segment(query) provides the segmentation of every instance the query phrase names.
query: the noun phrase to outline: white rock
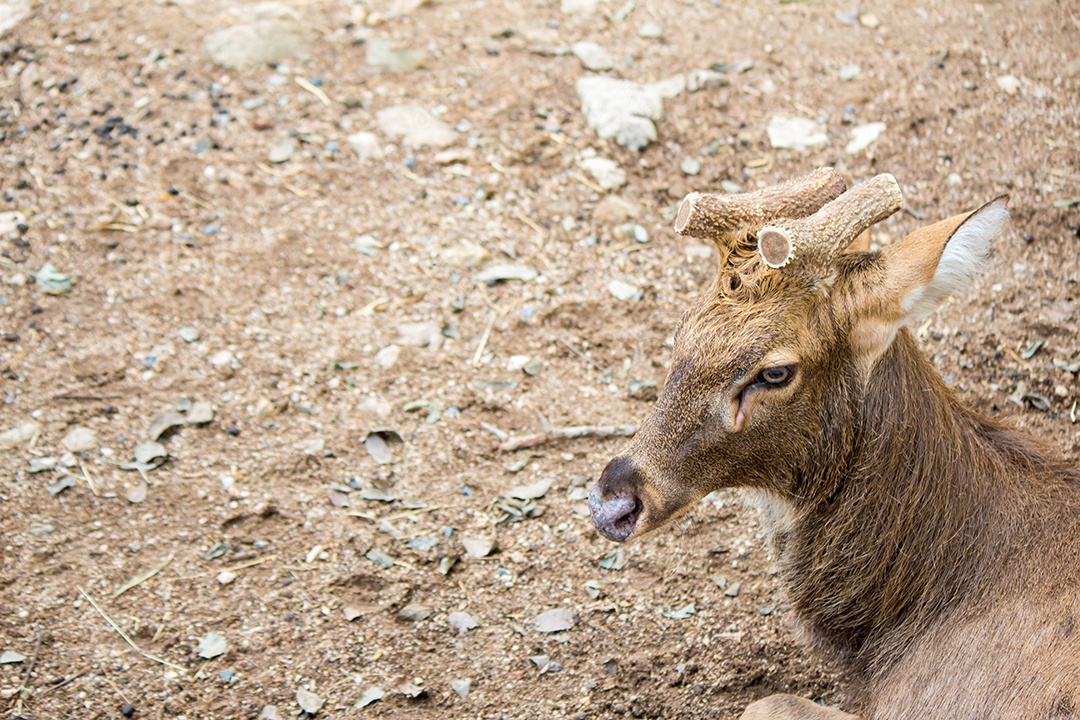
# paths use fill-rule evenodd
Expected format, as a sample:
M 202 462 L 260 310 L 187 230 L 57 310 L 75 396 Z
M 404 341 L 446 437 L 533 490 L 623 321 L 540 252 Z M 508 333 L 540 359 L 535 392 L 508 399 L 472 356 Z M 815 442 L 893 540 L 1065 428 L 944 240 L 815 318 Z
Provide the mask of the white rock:
M 227 639 L 214 632 L 210 632 L 200 640 L 197 647 L 197 652 L 199 656 L 205 659 L 210 659 L 220 656 L 227 650 L 228 646 Z
M 600 157 L 589 157 L 581 160 L 579 164 L 597 183 L 604 190 L 615 190 L 626 184 L 627 180 L 625 171 L 621 169 L 617 163 L 609 159 Z
M 25 224 L 25 217 L 22 213 L 15 211 L 0 213 L 0 237 L 6 237 L 17 234 L 19 225 Z
M 637 29 L 637 34 L 641 37 L 647 39 L 657 39 L 663 36 L 664 26 L 655 22 L 647 21 L 640 24 Z
M 629 81 L 597 76 L 590 76 L 578 79 L 577 90 L 582 103 L 582 110 L 587 123 L 594 128 L 602 139 L 614 139 L 618 144 L 633 150 L 640 150 L 657 138 L 655 123 L 663 118 L 663 100 L 659 93 L 649 87 Z
M 0 664 L 15 664 L 22 663 L 27 657 L 16 651 L 10 650 L 5 650 L 0 656 Z
M 859 65 L 855 63 L 849 63 L 842 65 L 839 69 L 839 76 L 841 80 L 849 81 L 857 77 L 861 73 L 861 69 Z
M 686 87 L 689 92 L 693 93 L 702 90 L 706 90 L 729 86 L 731 82 L 730 78 L 727 74 L 709 69 L 696 69 L 687 74 Z
M 372 160 L 381 158 L 383 154 L 382 149 L 375 134 L 370 132 L 358 132 L 347 137 L 346 141 L 348 145 L 356 154 L 360 161 Z
M 640 300 L 642 296 L 641 291 L 634 285 L 618 280 L 611 280 L 606 286 L 609 293 L 617 299 L 622 301 L 635 300 Z
M 401 72 L 421 68 L 427 65 L 429 58 L 428 53 L 423 50 L 406 46 L 397 41 L 384 38 L 371 38 L 365 44 L 365 63 L 370 66 L 394 72 Z
M 75 427 L 66 434 L 60 443 L 70 452 L 76 454 L 90 451 L 98 446 L 98 439 L 95 433 L 91 429 L 84 427 Z
M 598 0 L 560 0 L 560 11 L 566 14 L 590 14 L 594 12 L 598 4 Z
M 517 281 L 528 282 L 538 277 L 539 273 L 534 268 L 523 265 L 516 265 L 499 264 L 490 266 L 476 274 L 476 280 L 480 282 L 493 282 L 517 280 Z
M 16 447 L 24 444 L 28 442 L 40 433 L 41 425 L 37 422 L 33 421 L 29 421 L 8 430 L 0 434 L 0 450 L 4 450 Z
M 297 703 L 304 712 L 312 716 L 319 711 L 324 704 L 324 700 L 319 695 L 302 688 L 298 688 L 296 694 L 296 699 Z
M 529 355 L 513 355 L 508 359 L 506 369 L 509 371 L 514 371 L 522 369 L 531 359 Z
M 603 71 L 610 70 L 614 65 L 614 61 L 604 48 L 594 42 L 586 41 L 582 41 L 574 44 L 571 49 L 573 53 L 579 60 L 584 68 L 593 71 Z
M 4 2 L 0 3 L 0 38 L 4 37 L 10 31 L 29 14 L 30 8 L 29 3 L 24 0 L 16 0 L 12 2 Z
M 296 55 L 305 49 L 310 42 L 291 10 L 277 3 L 262 3 L 256 7 L 251 20 L 228 28 L 218 30 L 205 37 L 204 48 L 211 60 L 217 64 L 229 68 L 245 68 L 283 60 Z
M 219 368 L 228 367 L 233 361 L 234 357 L 232 352 L 228 350 L 221 350 L 210 356 L 209 361 L 212 366 Z
M 793 149 L 803 152 L 813 147 L 823 145 L 828 142 L 828 138 L 820 124 L 810 119 L 799 117 L 792 118 L 780 116 L 776 116 L 771 119 L 767 129 L 769 140 L 772 147 L 777 148 Z
M 470 268 L 478 265 L 490 258 L 490 254 L 483 246 L 464 239 L 459 245 L 444 250 L 441 254 L 442 261 L 448 265 L 459 267 Z
M 699 174 L 701 169 L 701 165 L 700 161 L 692 157 L 686 157 L 681 160 L 679 166 L 681 171 L 688 176 L 695 176 Z
M 406 104 L 386 108 L 377 112 L 376 116 L 379 127 L 385 133 L 393 137 L 401 137 L 405 145 L 413 147 L 429 146 L 434 147 L 444 147 L 453 143 L 458 139 L 458 134 L 446 124 L 431 115 L 423 108 L 415 104 Z
M 268 160 L 272 163 L 278 164 L 288 161 L 295 153 L 297 148 L 297 144 L 295 139 L 291 137 L 286 137 L 271 147 L 268 153 Z
M 559 608 L 541 613 L 535 618 L 534 627 L 538 632 L 545 633 L 549 633 L 563 631 L 571 629 L 575 623 L 575 615 L 572 609 L 566 608 Z
M 434 345 L 441 333 L 441 323 L 434 321 L 419 321 L 421 322 L 400 323 L 396 328 L 398 335 L 394 343 L 401 346 L 430 347 Z
M 390 345 L 379 350 L 375 356 L 375 363 L 384 369 L 388 369 L 396 363 L 400 355 L 401 347 L 397 345 Z
M 227 585 L 232 583 L 237 577 L 236 573 L 228 570 L 225 570 L 218 573 L 215 580 L 221 585 Z
M 886 126 L 884 122 L 876 122 L 854 127 L 851 131 L 851 138 L 845 148 L 846 154 L 855 154 L 864 150 L 872 144 L 880 135 L 885 130 Z
M 1021 81 L 1012 74 L 1008 74 L 998 77 L 996 80 L 998 87 L 1004 92 L 1009 95 L 1015 95 L 1019 92 Z
M 687 87 L 687 80 L 686 76 L 680 74 L 654 82 L 645 85 L 646 89 L 657 93 L 663 98 L 671 98 L 680 95 Z

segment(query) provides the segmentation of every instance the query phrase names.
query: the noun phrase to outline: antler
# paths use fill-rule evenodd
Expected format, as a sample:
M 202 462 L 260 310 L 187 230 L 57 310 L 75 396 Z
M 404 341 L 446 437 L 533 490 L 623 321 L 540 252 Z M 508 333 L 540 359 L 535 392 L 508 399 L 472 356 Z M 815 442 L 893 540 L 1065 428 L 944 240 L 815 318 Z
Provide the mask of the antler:
M 877 176 L 849 190 L 827 204 L 812 215 L 800 219 L 784 220 L 777 224 L 762 227 L 757 235 L 759 253 L 769 267 L 782 268 L 794 260 L 825 266 L 837 257 L 863 230 L 893 214 L 903 206 L 901 191 L 894 177 L 886 173 Z
M 680 206 L 674 225 L 675 230 L 681 235 L 724 242 L 727 237 L 743 228 L 756 233 L 764 224 L 783 218 L 801 218 L 816 212 L 825 204 L 841 195 L 846 189 L 846 182 L 836 170 L 826 166 L 804 177 L 744 194 L 711 194 L 689 193 Z

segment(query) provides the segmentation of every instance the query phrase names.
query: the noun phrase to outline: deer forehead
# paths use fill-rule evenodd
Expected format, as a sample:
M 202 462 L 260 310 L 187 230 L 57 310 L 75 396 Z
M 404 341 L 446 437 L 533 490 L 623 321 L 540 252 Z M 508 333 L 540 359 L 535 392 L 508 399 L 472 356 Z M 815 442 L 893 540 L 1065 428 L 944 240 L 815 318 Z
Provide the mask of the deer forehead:
M 717 380 L 728 379 L 763 367 L 798 363 L 803 355 L 816 349 L 820 338 L 811 319 L 814 309 L 806 296 L 797 294 L 793 296 L 778 296 L 749 303 L 710 303 L 696 306 L 687 313 L 676 335 L 673 365 L 692 365 L 696 367 L 695 378 L 702 378 L 711 373 L 718 375 Z

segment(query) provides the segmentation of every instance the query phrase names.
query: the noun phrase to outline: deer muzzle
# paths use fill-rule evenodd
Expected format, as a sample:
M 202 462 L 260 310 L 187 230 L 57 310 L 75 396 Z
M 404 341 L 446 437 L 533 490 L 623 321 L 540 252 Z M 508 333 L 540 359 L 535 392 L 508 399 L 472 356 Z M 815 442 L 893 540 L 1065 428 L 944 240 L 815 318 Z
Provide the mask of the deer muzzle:
M 588 504 L 594 525 L 604 537 L 617 542 L 624 542 L 635 532 L 643 507 L 639 494 L 642 478 L 632 460 L 624 456 L 618 456 L 609 462 L 589 495 Z

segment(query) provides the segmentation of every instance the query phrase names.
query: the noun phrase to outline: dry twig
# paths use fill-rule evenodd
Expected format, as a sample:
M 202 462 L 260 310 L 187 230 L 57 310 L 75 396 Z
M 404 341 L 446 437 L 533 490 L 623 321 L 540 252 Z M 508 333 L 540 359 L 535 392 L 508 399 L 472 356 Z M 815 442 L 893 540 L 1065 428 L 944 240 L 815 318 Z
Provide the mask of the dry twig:
M 552 428 L 547 431 L 530 435 L 509 438 L 498 446 L 501 451 L 510 452 L 522 449 L 535 447 L 556 440 L 586 437 L 629 437 L 635 434 L 640 426 L 636 424 L 600 426 L 591 425 L 560 428 Z
M 115 591 L 112 597 L 115 599 L 125 592 L 148 580 L 166 568 L 171 563 L 174 558 L 174 554 L 170 554 L 162 563 L 132 578 Z
M 177 670 L 182 673 L 186 673 L 188 671 L 181 666 L 169 662 L 165 660 L 149 654 L 133 642 L 133 641 L 101 608 L 81 587 L 77 587 L 80 594 L 88 600 L 92 606 L 122 638 L 127 644 L 143 656 L 150 660 Z
M 479 428 L 495 436 L 500 442 L 504 442 L 510 438 L 509 434 L 497 427 L 489 423 L 480 421 Z

